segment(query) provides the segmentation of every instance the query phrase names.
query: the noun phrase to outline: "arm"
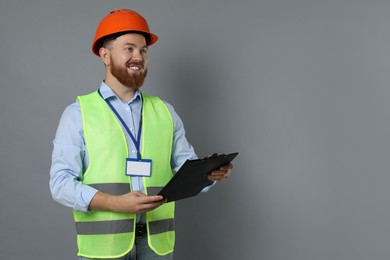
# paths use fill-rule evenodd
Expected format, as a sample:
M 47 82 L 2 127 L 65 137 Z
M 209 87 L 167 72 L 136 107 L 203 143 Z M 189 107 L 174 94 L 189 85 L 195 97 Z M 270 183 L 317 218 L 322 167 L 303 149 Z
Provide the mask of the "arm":
M 84 168 L 88 163 L 88 157 L 85 149 L 82 124 L 81 119 L 81 114 L 78 103 L 74 103 L 66 108 L 60 120 L 56 135 L 53 144 L 52 163 L 50 171 L 50 189 L 54 200 L 64 205 L 79 211 L 87 211 L 90 202 L 97 190 L 87 185 L 82 184 L 82 173 Z
M 172 145 L 171 166 L 174 172 L 178 171 L 187 159 L 196 159 L 198 158 L 192 146 L 188 141 L 185 135 L 185 131 L 183 123 L 181 119 L 174 109 L 173 106 L 165 102 L 172 117 L 174 126 L 174 132 Z

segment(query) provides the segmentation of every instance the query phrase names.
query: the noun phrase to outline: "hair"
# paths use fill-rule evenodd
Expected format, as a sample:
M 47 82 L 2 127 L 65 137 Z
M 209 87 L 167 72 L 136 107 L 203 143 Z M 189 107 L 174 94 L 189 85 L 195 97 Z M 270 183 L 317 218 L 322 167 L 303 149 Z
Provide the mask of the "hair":
M 149 34 L 143 32 L 135 31 L 122 31 L 124 32 L 119 32 L 105 36 L 99 39 L 97 43 L 97 47 L 98 51 L 101 47 L 108 48 L 109 48 L 112 41 L 116 40 L 117 38 L 125 34 L 132 33 L 136 33 L 140 34 L 144 36 L 147 44 L 150 42 L 151 38 Z

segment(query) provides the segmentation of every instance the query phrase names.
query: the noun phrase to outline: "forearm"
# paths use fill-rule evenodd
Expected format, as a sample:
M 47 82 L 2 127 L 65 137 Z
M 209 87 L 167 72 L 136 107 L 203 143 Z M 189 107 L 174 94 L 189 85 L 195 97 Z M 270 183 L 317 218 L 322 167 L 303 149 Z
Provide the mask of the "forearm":
M 92 199 L 89 205 L 89 209 L 92 210 L 115 211 L 119 211 L 117 206 L 118 202 L 118 196 L 112 195 L 98 191 Z

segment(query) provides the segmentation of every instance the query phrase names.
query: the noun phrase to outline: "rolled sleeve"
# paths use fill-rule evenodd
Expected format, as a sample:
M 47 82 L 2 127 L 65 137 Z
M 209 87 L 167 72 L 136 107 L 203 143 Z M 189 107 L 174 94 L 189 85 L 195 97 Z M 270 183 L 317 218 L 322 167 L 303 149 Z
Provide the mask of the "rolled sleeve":
M 84 212 L 88 211 L 89 207 L 89 205 L 92 199 L 98 191 L 94 188 L 87 185 L 82 185 L 84 186 L 82 190 L 78 193 L 80 197 L 76 199 L 75 204 L 73 208 L 77 211 L 81 211 Z

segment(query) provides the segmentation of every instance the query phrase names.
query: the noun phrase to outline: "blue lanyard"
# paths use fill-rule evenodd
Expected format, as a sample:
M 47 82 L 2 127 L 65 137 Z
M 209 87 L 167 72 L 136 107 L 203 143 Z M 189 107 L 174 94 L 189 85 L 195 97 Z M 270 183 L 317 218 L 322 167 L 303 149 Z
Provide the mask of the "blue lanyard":
M 103 97 L 99 89 L 98 91 L 99 95 L 105 100 L 108 105 L 115 114 L 131 138 L 137 150 L 137 159 L 140 160 L 141 160 L 140 146 L 141 137 L 142 121 L 142 106 L 141 108 L 140 119 L 137 137 L 137 139 L 135 138 L 129 129 L 127 125 L 117 111 L 112 105 L 109 100 L 103 98 Z

